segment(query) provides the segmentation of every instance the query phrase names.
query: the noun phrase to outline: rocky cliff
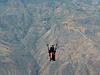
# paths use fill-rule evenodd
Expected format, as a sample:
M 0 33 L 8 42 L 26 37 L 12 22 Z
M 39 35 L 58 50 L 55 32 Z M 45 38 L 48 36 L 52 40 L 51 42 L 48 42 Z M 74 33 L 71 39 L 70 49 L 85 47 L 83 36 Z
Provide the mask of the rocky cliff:
M 100 75 L 100 20 L 99 22 L 100 16 L 100 1 L 98 0 L 83 0 L 85 1 L 77 0 L 26 0 L 0 0 L 0 75 Z M 46 44 L 52 45 L 57 43 L 58 45 L 56 55 L 56 61 L 54 62 L 49 62 L 48 50 L 47 49 Z

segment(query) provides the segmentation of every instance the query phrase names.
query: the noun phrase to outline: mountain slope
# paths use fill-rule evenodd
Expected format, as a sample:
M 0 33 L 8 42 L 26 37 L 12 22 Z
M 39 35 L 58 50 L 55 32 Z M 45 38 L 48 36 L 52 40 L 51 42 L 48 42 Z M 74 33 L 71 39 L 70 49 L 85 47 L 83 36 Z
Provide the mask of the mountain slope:
M 77 0 L 61 0 L 63 1 L 57 0 L 28 0 L 0 0 L 0 75 L 100 75 L 100 24 L 100 20 L 99 22 L 100 16 L 99 17 L 100 10 L 100 1 L 98 0 L 83 0 L 85 1 Z M 47 49 L 46 44 L 52 45 L 57 43 L 58 45 L 56 55 L 56 61 L 54 62 L 49 62 L 48 50 Z

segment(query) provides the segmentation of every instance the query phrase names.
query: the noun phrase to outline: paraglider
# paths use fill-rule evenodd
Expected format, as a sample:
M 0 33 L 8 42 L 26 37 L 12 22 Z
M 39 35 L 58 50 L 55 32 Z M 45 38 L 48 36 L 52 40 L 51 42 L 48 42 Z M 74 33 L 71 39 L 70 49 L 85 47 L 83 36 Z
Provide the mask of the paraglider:
M 50 61 L 53 60 L 51 61 L 55 61 L 55 55 L 57 47 L 57 43 L 56 46 L 52 45 L 49 49 L 49 44 L 47 44 L 48 50 Z

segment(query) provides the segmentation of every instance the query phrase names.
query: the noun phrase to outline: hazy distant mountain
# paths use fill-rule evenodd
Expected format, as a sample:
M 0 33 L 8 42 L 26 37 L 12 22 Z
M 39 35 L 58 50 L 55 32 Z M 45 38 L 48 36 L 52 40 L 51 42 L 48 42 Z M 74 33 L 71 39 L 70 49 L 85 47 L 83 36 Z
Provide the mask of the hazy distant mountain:
M 98 0 L 83 0 L 85 1 L 79 0 L 0 0 L 0 75 L 100 75 L 100 20 L 100 1 Z M 56 61 L 54 62 L 49 62 L 48 50 L 47 49 L 46 44 L 53 45 L 51 44 L 56 44 L 57 42 L 58 46 L 56 54 Z

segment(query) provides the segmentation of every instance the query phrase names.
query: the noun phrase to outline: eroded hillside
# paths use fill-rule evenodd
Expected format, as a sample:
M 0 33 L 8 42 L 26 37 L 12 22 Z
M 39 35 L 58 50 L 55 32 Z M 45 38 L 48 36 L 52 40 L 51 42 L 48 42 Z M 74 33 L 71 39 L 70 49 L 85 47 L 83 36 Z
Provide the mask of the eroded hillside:
M 99 22 L 100 16 L 100 1 L 98 0 L 83 0 L 85 1 L 77 0 L 40 0 L 0 0 L 0 75 L 100 75 L 100 20 Z M 46 44 L 51 44 L 49 45 L 56 44 L 57 43 L 58 45 L 56 55 L 56 61 L 54 62 L 49 62 L 48 50 L 47 49 Z

